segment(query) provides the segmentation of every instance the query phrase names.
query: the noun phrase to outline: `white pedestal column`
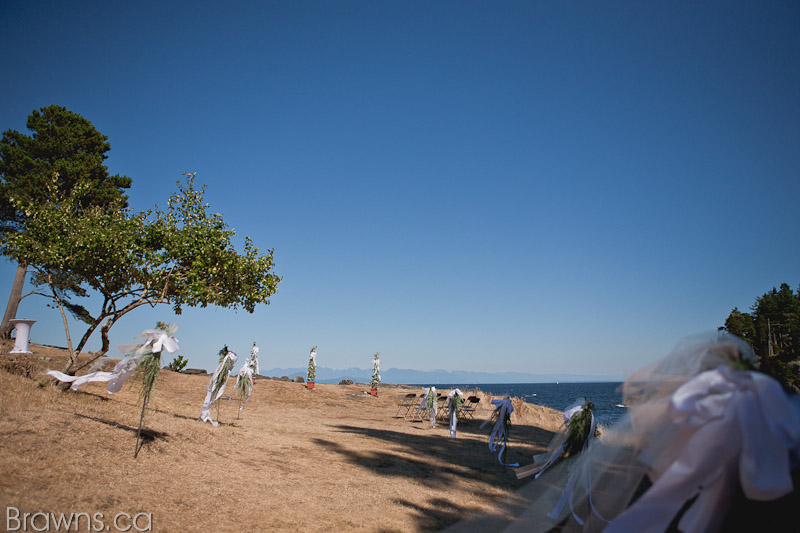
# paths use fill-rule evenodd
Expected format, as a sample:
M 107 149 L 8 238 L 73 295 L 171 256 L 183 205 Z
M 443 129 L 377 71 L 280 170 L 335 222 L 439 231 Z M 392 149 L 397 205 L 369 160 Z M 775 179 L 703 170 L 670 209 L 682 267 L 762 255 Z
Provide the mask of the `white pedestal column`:
M 35 320 L 23 319 L 11 319 L 9 322 L 16 328 L 16 339 L 14 349 L 8 353 L 32 353 L 29 349 L 29 342 L 31 326 L 36 322 Z

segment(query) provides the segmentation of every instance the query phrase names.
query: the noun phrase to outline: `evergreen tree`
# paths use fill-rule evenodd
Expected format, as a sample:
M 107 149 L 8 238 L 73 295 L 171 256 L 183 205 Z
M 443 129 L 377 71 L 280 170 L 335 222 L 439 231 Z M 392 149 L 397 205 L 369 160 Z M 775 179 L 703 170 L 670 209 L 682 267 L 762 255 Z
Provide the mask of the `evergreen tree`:
M 773 376 L 784 384 L 788 389 L 800 390 L 800 288 L 794 293 L 788 284 L 782 283 L 779 289 L 774 289 L 757 298 L 749 313 L 744 313 L 735 308 L 730 313 L 721 329 L 738 336 L 750 343 L 759 360 L 760 370 Z
M 130 187 L 131 179 L 125 176 L 110 175 L 104 162 L 110 149 L 107 137 L 99 132 L 87 119 L 61 106 L 51 105 L 32 112 L 27 119 L 27 127 L 33 134 L 28 135 L 12 130 L 4 131 L 0 145 L 0 253 L 7 254 L 6 246 L 9 234 L 25 231 L 28 215 L 16 207 L 12 198 L 30 203 L 44 204 L 52 200 L 52 179 L 57 182 L 56 192 L 67 196 L 78 183 L 83 184 L 79 205 L 84 208 L 93 206 L 121 208 L 127 206 L 127 197 L 122 191 Z M 20 262 L 0 330 L 0 336 L 8 338 L 12 329 L 8 321 L 15 317 L 22 294 L 27 265 Z

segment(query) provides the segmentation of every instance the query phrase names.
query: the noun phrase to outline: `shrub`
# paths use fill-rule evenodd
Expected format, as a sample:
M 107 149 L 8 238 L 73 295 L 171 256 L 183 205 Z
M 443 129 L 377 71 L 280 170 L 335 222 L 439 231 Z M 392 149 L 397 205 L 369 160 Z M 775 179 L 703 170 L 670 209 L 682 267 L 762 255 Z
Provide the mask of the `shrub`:
M 188 363 L 188 359 L 184 359 L 182 355 L 178 355 L 172 362 L 167 365 L 169 369 L 176 372 L 180 372 L 186 367 Z

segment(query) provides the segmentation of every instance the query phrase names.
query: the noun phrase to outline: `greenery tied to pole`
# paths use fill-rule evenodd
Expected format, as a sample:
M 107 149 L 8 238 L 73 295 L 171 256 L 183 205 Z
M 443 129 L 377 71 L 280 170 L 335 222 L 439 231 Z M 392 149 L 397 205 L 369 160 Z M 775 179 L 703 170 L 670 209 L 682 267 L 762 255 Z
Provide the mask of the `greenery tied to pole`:
M 135 357 L 138 352 L 138 364 L 136 365 L 135 376 L 142 383 L 139 400 L 142 404 L 135 448 L 134 458 L 136 458 L 141 448 L 141 435 L 146 409 L 155 387 L 162 365 L 162 341 L 145 331 L 140 337 L 148 337 L 144 345 L 138 345 L 135 350 L 130 350 L 129 355 Z M 162 332 L 168 337 L 173 337 L 178 327 L 174 324 L 168 324 L 158 321 L 155 330 Z
M 221 370 L 217 377 L 214 388 L 215 391 L 222 389 L 227 381 L 229 374 L 232 369 L 234 362 L 229 358 L 225 358 L 230 350 L 226 344 L 218 353 L 219 359 L 219 363 L 223 365 Z
M 592 428 L 592 423 L 594 404 L 587 400 L 583 405 L 581 411 L 573 415 L 567 423 L 566 441 L 565 450 L 566 455 L 570 456 L 581 452 L 585 444 L 589 439 Z M 600 436 L 596 427 L 594 436 Z
M 307 381 L 315 381 L 316 369 L 316 363 L 315 359 L 317 346 L 316 345 L 311 348 L 308 366 L 307 377 Z
M 438 413 L 438 404 L 436 395 L 436 391 L 435 387 L 429 387 L 427 395 L 427 408 L 433 419 Z
M 259 348 L 257 347 L 256 342 L 253 342 L 250 356 L 245 362 L 243 366 L 238 373 L 235 388 L 237 394 L 239 398 L 240 403 L 239 412 L 244 408 L 253 390 L 255 375 L 257 375 L 259 370 L 258 359 Z
M 218 426 L 220 401 L 225 390 L 230 373 L 238 358 L 236 353 L 228 349 L 227 344 L 219 351 L 219 363 L 206 388 L 206 395 L 199 420 L 204 422 L 208 422 L 215 426 Z M 217 408 L 217 421 L 213 420 L 211 416 L 211 410 L 215 404 Z
M 219 358 L 219 364 L 222 365 L 214 386 L 214 397 L 217 397 L 219 391 L 223 390 L 227 382 L 235 362 L 235 360 L 227 357 L 229 350 L 227 344 L 218 352 Z M 216 398 L 215 403 L 216 403 L 217 421 L 219 420 L 219 411 L 221 398 Z
M 451 400 L 451 404 L 450 408 L 453 412 L 458 413 L 459 409 L 460 409 L 464 402 L 464 398 L 462 394 L 457 393 L 452 396 Z
M 377 389 L 381 382 L 380 371 L 380 360 L 379 358 L 380 352 L 376 352 L 374 355 L 373 364 L 373 371 L 370 383 L 372 389 Z

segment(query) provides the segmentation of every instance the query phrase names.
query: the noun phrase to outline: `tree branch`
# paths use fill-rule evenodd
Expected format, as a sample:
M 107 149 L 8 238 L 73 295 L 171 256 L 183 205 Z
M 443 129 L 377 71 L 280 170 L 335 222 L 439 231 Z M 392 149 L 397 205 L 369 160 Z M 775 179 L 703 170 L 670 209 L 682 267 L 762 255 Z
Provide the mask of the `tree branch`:
M 107 353 L 109 348 L 108 332 L 115 322 L 131 311 L 137 308 L 150 303 L 151 302 L 141 299 L 127 305 L 120 310 L 112 313 L 105 313 L 99 317 L 86 333 L 79 346 L 82 347 L 100 323 L 102 319 L 108 317 L 101 329 L 101 336 L 102 342 L 101 349 L 93 353 L 83 362 L 77 366 L 68 368 L 64 370 L 65 374 L 72 375 L 89 365 Z M 166 302 L 155 302 L 158 303 L 168 303 Z

